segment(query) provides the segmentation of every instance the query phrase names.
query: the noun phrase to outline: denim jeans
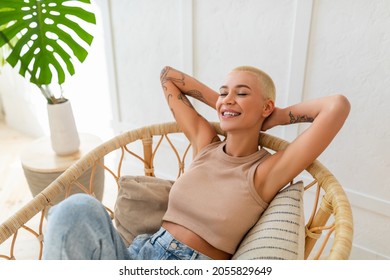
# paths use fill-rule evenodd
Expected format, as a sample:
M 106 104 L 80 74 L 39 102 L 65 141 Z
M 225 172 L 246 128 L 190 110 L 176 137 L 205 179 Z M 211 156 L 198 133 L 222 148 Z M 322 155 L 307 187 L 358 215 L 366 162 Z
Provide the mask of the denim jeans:
M 84 194 L 74 194 L 51 209 L 48 218 L 47 230 L 44 241 L 44 246 L 43 259 L 51 259 L 96 260 L 98 259 L 105 260 L 210 260 L 211 259 L 176 240 L 170 233 L 161 227 L 155 234 L 143 234 L 136 237 L 127 249 L 121 237 L 115 228 L 110 217 L 102 204 L 97 200 L 91 196 Z

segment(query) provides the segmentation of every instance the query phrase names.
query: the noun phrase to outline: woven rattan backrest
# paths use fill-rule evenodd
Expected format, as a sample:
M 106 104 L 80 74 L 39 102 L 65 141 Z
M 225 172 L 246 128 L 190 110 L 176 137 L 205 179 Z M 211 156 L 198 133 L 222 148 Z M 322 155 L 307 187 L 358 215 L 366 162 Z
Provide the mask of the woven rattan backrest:
M 160 175 L 169 173 L 170 179 L 180 176 L 185 170 L 186 163 L 190 162 L 190 146 L 175 123 L 166 123 L 142 128 L 123 133 L 100 145 L 88 153 L 71 166 L 44 190 L 2 224 L 0 228 L 0 248 L 7 247 L 7 254 L 0 254 L 0 258 L 9 259 L 18 259 L 17 249 L 20 231 L 31 236 L 31 242 L 37 243 L 35 257 L 41 260 L 43 247 L 44 228 L 46 223 L 45 213 L 58 196 L 69 193 L 70 186 L 77 185 L 81 191 L 94 195 L 94 175 L 97 169 L 103 168 L 105 175 L 105 188 L 116 188 L 115 194 L 119 186 L 117 182 L 121 175 L 137 175 L 134 162 L 138 162 L 141 171 L 144 175 L 161 177 Z M 306 192 L 309 188 L 315 197 L 311 213 L 307 220 L 306 225 L 305 258 L 310 259 L 326 258 L 331 259 L 345 259 L 349 257 L 352 245 L 353 230 L 352 215 L 350 204 L 342 188 L 336 178 L 320 162 L 316 161 L 307 168 L 305 177 L 311 177 L 305 188 Z M 271 152 L 283 149 L 288 145 L 286 141 L 263 133 L 260 138 L 260 145 Z M 109 197 L 102 200 L 112 218 L 114 214 L 113 210 L 116 197 Z M 82 185 L 78 180 L 86 170 L 92 169 L 89 186 Z M 213 123 L 219 135 L 223 135 L 218 124 Z M 325 247 L 329 247 L 328 255 L 322 256 Z M 166 158 L 167 151 L 171 151 L 172 157 Z M 177 167 L 172 174 L 173 165 Z M 311 190 L 316 188 L 316 192 Z

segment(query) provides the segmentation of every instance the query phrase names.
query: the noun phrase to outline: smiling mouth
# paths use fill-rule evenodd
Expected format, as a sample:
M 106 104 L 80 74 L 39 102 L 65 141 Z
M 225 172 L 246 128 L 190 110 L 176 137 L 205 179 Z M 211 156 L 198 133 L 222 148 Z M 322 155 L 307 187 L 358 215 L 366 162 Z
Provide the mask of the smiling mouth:
M 241 113 L 229 111 L 225 111 L 224 113 L 223 111 L 221 115 L 224 117 L 235 117 L 241 115 Z

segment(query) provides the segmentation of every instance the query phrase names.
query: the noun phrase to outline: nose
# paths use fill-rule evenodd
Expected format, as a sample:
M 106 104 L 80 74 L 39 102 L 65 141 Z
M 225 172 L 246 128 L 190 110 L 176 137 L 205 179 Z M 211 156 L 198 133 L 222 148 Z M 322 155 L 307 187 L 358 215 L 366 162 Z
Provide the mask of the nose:
M 231 105 L 235 103 L 235 99 L 234 92 L 230 91 L 229 92 L 223 99 L 223 104 L 227 105 Z

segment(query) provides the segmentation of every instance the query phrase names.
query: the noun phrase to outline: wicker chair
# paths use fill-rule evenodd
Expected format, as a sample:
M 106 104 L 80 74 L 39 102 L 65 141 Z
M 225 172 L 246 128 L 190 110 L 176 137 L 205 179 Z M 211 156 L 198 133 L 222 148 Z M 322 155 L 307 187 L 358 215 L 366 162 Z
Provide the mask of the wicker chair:
M 184 143 L 185 138 L 175 123 L 166 123 L 144 127 L 123 133 L 100 145 L 83 157 L 70 167 L 44 190 L 2 224 L 0 228 L 0 246 L 6 246 L 10 255 L 0 255 L 4 259 L 17 259 L 15 252 L 21 231 L 31 236 L 31 242 L 37 242 L 36 258 L 41 260 L 44 243 L 43 239 L 46 220 L 45 213 L 58 197 L 69 193 L 69 186 L 78 185 L 80 190 L 93 195 L 94 183 L 94 173 L 99 168 L 104 168 L 106 188 L 112 187 L 119 188 L 117 181 L 124 173 L 126 162 L 138 161 L 141 171 L 147 176 L 159 175 L 159 163 L 162 168 L 167 168 L 167 160 L 172 164 L 172 159 L 177 158 L 177 177 L 181 175 L 188 160 L 190 151 L 188 142 Z M 306 222 L 305 259 L 348 259 L 352 248 L 353 226 L 351 207 L 343 190 L 336 178 L 319 162 L 315 161 L 304 172 L 307 179 L 309 175 L 311 179 L 305 188 L 305 195 L 307 189 L 316 186 L 316 191 L 309 190 L 315 197 L 311 214 Z M 283 150 L 289 143 L 285 141 L 267 134 L 262 134 L 260 138 L 260 145 L 271 151 Z M 77 182 L 78 178 L 89 169 L 92 168 L 90 186 L 84 186 Z M 104 197 L 103 203 L 113 219 L 115 197 L 108 198 Z M 173 151 L 173 157 L 169 161 L 164 154 L 163 158 L 158 159 L 159 155 L 164 148 Z M 217 123 L 213 123 L 218 133 L 224 135 Z M 35 218 L 34 228 L 29 225 Z M 110 180 L 117 183 L 111 184 L 106 181 Z M 328 255 L 322 256 L 326 250 Z M 106 160 L 111 156 L 113 160 Z

